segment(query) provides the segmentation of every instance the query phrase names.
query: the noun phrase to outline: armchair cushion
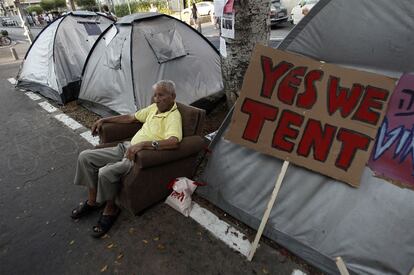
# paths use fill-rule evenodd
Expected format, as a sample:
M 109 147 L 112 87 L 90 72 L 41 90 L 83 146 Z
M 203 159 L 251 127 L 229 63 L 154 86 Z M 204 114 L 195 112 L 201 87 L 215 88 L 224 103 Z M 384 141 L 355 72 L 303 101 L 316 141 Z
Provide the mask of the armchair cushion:
M 140 168 L 147 168 L 164 164 L 186 158 L 190 156 L 198 154 L 204 147 L 204 143 L 203 139 L 199 136 L 193 136 L 189 137 L 184 137 L 180 143 L 179 148 L 172 150 L 152 151 L 154 150 L 144 150 L 137 153 L 136 165 Z
M 142 126 L 142 123 L 137 122 L 135 123 L 124 124 L 118 123 L 105 123 L 103 124 L 100 132 L 99 131 L 100 143 L 122 142 L 120 141 L 130 140 Z

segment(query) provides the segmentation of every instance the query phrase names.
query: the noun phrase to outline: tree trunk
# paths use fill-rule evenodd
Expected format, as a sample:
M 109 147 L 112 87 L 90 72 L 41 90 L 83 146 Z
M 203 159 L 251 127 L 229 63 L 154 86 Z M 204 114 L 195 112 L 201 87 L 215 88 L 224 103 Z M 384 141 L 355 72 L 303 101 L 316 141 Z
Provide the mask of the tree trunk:
M 247 69 L 251 57 L 252 51 L 257 43 L 267 45 L 270 37 L 270 20 L 269 16 L 270 10 L 270 0 L 234 0 L 235 20 L 235 39 L 225 38 L 227 49 L 227 57 L 222 57 L 222 71 L 224 86 L 227 98 L 227 102 L 229 107 L 233 106 L 238 96 L 242 86 L 244 75 Z

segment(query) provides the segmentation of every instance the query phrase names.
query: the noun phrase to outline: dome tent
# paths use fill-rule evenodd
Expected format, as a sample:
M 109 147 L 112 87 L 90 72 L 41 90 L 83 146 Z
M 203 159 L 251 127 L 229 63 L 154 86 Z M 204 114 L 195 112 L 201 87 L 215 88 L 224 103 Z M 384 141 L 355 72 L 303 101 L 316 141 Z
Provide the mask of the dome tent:
M 124 17 L 102 34 L 94 46 L 85 64 L 79 100 L 86 107 L 102 115 L 115 112 L 120 114 L 131 113 L 150 104 L 152 99 L 152 85 L 162 79 L 168 79 L 176 82 L 177 101 L 187 104 L 193 103 L 200 99 L 217 93 L 223 90 L 219 53 L 209 41 L 188 25 L 170 16 L 156 13 L 140 13 Z
M 414 192 L 401 188 L 373 175 L 369 167 L 365 168 L 360 187 L 356 189 L 326 176 L 298 166 L 290 165 L 263 234 L 328 274 L 339 274 L 334 258 L 342 256 L 351 274 L 409 274 L 413 267 L 414 251 Z M 385 0 L 320 0 L 279 45 L 280 49 L 351 68 L 382 74 L 396 79 L 406 72 L 414 72 L 414 54 L 412 50 L 414 17 L 414 6 L 410 0 L 389 1 Z M 229 114 L 210 146 L 211 153 L 201 180 L 207 184 L 196 192 L 227 212 L 253 228 L 258 228 L 283 161 L 233 143 L 223 138 L 232 119 Z
M 108 28 L 113 21 L 105 16 L 93 12 L 80 11 L 70 12 L 57 19 L 41 31 L 27 52 L 17 77 L 17 87 L 31 90 L 37 92 L 62 104 L 77 98 L 80 86 L 82 69 L 87 56 L 94 43 L 102 32 Z

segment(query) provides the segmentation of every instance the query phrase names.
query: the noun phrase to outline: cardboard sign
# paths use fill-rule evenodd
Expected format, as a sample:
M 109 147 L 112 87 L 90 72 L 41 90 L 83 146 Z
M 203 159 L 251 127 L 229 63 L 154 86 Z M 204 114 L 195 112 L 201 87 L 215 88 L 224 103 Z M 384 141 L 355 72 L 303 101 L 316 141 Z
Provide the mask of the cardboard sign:
M 355 186 L 359 186 L 360 178 L 373 146 L 378 127 L 382 122 L 387 104 L 395 85 L 395 80 L 384 76 L 345 68 L 316 61 L 309 58 L 258 45 L 254 50 L 251 61 L 245 76 L 241 93 L 236 105 L 230 126 L 225 138 L 233 142 L 291 162 Z
M 414 74 L 406 74 L 401 77 L 391 98 L 386 116 L 379 130 L 374 148 L 369 163 L 369 167 L 379 176 L 391 180 L 393 183 L 414 189 Z

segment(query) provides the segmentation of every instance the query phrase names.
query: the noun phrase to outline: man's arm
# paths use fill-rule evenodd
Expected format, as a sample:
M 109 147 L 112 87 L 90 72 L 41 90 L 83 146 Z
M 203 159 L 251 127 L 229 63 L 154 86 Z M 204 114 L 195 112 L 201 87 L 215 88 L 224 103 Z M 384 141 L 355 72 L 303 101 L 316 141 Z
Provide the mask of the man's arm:
M 134 114 L 128 114 L 126 115 L 121 115 L 104 118 L 97 120 L 94 124 L 91 129 L 92 135 L 97 135 L 100 131 L 103 123 L 124 123 L 126 124 L 136 122 L 137 120 Z
M 152 145 L 152 141 L 146 141 L 131 146 L 128 148 L 124 156 L 130 160 L 134 161 L 136 153 L 142 150 L 155 150 L 155 149 Z M 179 144 L 179 139 L 175 137 L 170 137 L 170 138 L 163 140 L 159 140 L 158 143 L 158 149 L 156 150 L 169 150 L 178 148 Z

